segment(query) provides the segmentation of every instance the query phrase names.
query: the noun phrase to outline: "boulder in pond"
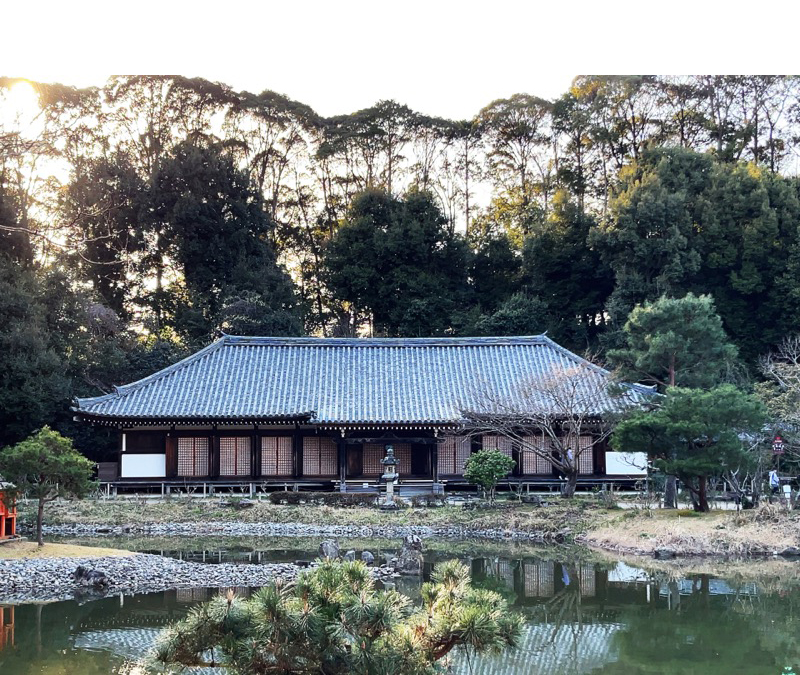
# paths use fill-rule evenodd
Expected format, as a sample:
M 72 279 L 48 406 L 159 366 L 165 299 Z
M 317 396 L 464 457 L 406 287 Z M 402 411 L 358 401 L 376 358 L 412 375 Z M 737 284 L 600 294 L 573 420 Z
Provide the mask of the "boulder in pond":
M 334 540 L 324 540 L 319 546 L 319 554 L 321 558 L 331 560 L 338 559 L 340 555 L 340 548 L 338 543 Z
M 403 546 L 397 557 L 396 563 L 393 565 L 398 573 L 405 575 L 421 575 L 423 568 L 422 541 L 420 537 L 416 535 L 407 535 L 403 541 Z
M 365 564 L 369 566 L 373 566 L 375 562 L 375 556 L 370 551 L 366 550 L 361 552 L 361 559 Z
M 343 559 L 344 561 L 351 562 L 355 561 L 355 551 L 353 550 L 349 550 L 344 554 Z

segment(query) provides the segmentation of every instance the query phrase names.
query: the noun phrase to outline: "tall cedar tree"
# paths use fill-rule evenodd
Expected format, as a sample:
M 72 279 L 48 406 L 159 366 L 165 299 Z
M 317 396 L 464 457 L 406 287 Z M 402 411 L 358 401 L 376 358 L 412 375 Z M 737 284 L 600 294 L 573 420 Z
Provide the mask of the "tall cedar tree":
M 230 156 L 217 146 L 201 147 L 185 142 L 177 147 L 157 176 L 153 198 L 156 214 L 165 223 L 170 256 L 178 265 L 185 288 L 185 297 L 179 298 L 175 310 L 175 326 L 193 345 L 207 342 L 216 330 L 237 333 L 279 335 L 296 335 L 302 333 L 302 321 L 291 279 L 277 263 L 275 254 L 268 240 L 274 225 L 265 211 L 260 195 L 252 189 L 248 174 L 237 169 Z
M 452 328 L 454 314 L 466 302 L 468 293 L 467 278 L 468 248 L 463 238 L 450 232 L 446 221 L 431 195 L 421 192 L 412 192 L 401 200 L 381 191 L 367 191 L 356 198 L 345 222 L 328 244 L 325 252 L 326 282 L 333 293 L 340 299 L 352 304 L 356 310 L 371 317 L 375 334 L 389 336 L 428 336 L 445 334 Z

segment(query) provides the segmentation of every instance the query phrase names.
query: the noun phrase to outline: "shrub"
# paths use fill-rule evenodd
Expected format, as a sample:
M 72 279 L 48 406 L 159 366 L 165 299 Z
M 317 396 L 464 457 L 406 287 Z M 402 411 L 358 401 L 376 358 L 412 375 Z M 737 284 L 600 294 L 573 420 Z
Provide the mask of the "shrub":
M 324 561 L 316 569 L 302 573 L 294 583 L 279 583 L 259 589 L 249 601 L 238 598 L 232 591 L 190 611 L 187 617 L 164 631 L 157 642 L 154 658 L 158 664 L 196 667 L 215 665 L 217 655 L 232 672 L 248 675 L 275 673 L 325 673 L 329 675 L 371 674 L 392 675 L 433 675 L 444 671 L 438 663 L 453 650 L 460 647 L 475 654 L 498 654 L 517 645 L 524 619 L 511 611 L 506 600 L 498 592 L 472 587 L 468 568 L 456 560 L 437 564 L 431 582 L 423 584 L 420 594 L 422 607 L 417 612 L 407 597 L 394 590 L 377 590 L 367 567 L 361 562 Z
M 467 481 L 480 487 L 491 503 L 495 501 L 496 485 L 500 480 L 508 475 L 515 465 L 515 460 L 496 450 L 482 450 L 470 456 L 466 463 L 464 476 Z

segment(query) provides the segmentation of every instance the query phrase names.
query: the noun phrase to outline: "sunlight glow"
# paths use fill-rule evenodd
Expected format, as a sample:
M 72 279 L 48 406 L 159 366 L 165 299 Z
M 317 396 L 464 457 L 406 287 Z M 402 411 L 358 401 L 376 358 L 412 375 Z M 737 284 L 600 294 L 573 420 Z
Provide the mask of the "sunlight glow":
M 0 125 L 6 126 L 17 124 L 28 125 L 40 111 L 39 96 L 32 84 L 26 80 L 19 80 L 3 91 L 0 97 Z

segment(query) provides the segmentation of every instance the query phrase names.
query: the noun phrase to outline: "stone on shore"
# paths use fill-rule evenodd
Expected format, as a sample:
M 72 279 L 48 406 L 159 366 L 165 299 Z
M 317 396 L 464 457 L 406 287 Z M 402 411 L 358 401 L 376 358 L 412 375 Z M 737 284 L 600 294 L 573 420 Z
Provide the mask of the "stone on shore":
M 408 535 L 404 538 L 402 548 L 397 557 L 397 560 L 394 566 L 397 572 L 404 575 L 421 575 L 423 570 L 422 539 L 416 535 Z
M 321 558 L 331 560 L 339 559 L 340 554 L 340 548 L 338 542 L 331 540 L 326 540 L 319 544 L 319 553 Z

